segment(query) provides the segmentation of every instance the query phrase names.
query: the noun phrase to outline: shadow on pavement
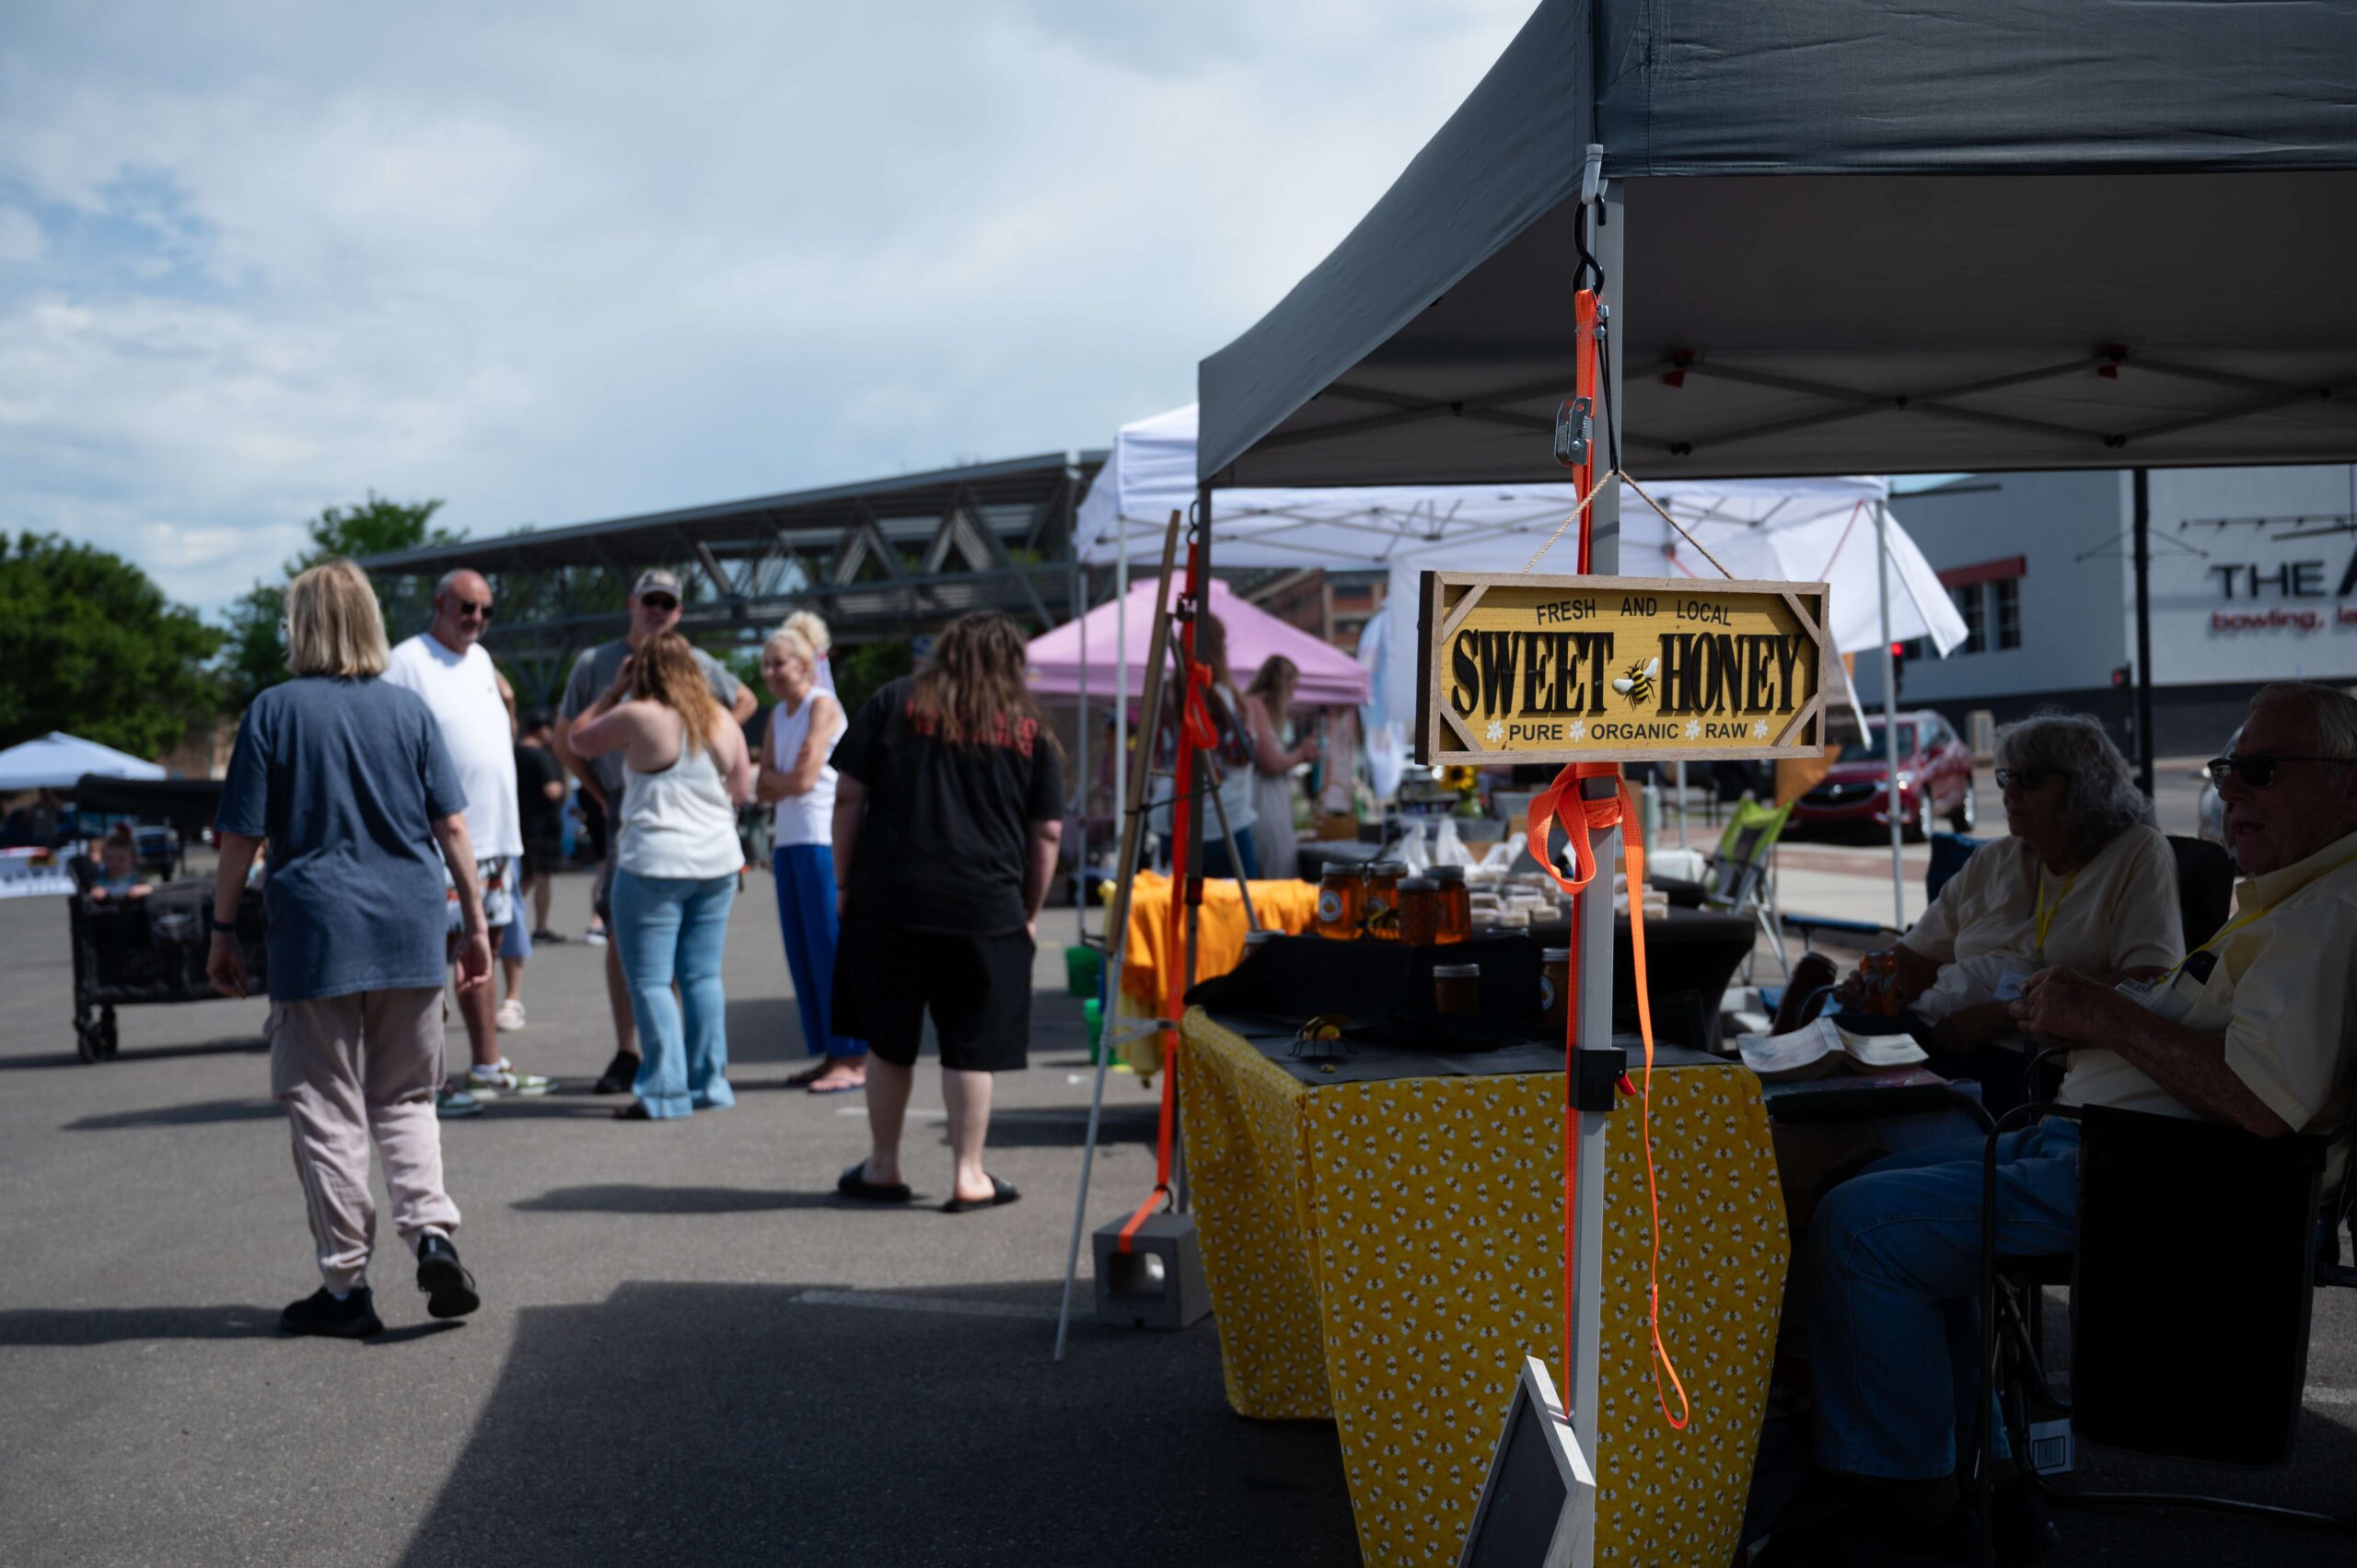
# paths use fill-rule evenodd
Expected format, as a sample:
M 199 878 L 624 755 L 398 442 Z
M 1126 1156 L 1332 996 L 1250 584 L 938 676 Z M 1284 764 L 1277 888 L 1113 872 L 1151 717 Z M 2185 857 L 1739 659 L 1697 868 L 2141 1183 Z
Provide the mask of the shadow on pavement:
M 249 1306 L 211 1306 L 128 1308 L 30 1309 L 0 1312 L 0 1346 L 89 1346 L 150 1340 L 220 1340 L 278 1336 L 278 1308 Z
M 993 1112 L 986 1146 L 1004 1148 L 1081 1148 L 1087 1131 L 1087 1109 L 1084 1107 L 1046 1109 L 1004 1109 Z M 1098 1125 L 1098 1146 L 1124 1144 L 1155 1144 L 1159 1115 L 1155 1105 L 1105 1107 Z
M 596 1564 L 1016 1565 L 1184 1563 L 1316 1567 L 1358 1561 L 1339 1450 L 1329 1425 L 1247 1423 L 1224 1406 L 1213 1333 L 1145 1334 L 1080 1324 L 1064 1365 L 1050 1364 L 1052 1322 L 944 1298 L 942 1291 L 845 1292 L 799 1286 L 636 1282 L 597 1305 L 522 1308 L 511 1354 L 448 1481 L 402 1560 L 405 1568 L 462 1563 Z M 1053 1285 L 998 1286 L 1051 1314 Z
M 267 1042 L 257 1036 L 240 1036 L 195 1044 L 127 1047 L 112 1063 L 87 1064 L 70 1049 L 55 1054 L 0 1057 L 0 1071 L 127 1065 L 142 1061 L 239 1053 L 258 1053 L 267 1050 Z M 71 1044 L 71 1028 L 63 1030 Z
M 906 1208 L 910 1205 L 856 1204 L 831 1191 L 765 1191 L 716 1187 L 666 1187 L 623 1184 L 602 1184 L 558 1189 L 509 1205 L 516 1211 L 530 1213 L 597 1213 L 632 1214 L 723 1214 L 824 1208 Z
M 64 1131 L 82 1132 L 192 1126 L 217 1123 L 284 1120 L 284 1110 L 275 1100 L 239 1098 L 155 1107 L 90 1116 L 64 1124 Z

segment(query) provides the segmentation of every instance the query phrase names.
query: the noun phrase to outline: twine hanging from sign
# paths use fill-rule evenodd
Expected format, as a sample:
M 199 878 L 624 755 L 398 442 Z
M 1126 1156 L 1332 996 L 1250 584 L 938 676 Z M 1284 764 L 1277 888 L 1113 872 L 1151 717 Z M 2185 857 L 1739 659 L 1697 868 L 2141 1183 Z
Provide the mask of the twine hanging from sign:
M 1681 524 L 1623 470 L 1616 467 L 1592 486 L 1520 571 L 1526 575 L 1535 573 L 1539 563 L 1574 522 L 1581 524 L 1583 562 L 1587 554 L 1585 540 L 1592 527 L 1588 510 L 1596 495 L 1615 479 L 1622 481 L 1662 517 L 1665 523 L 1696 550 L 1724 577 L 1733 580 L 1733 575 Z

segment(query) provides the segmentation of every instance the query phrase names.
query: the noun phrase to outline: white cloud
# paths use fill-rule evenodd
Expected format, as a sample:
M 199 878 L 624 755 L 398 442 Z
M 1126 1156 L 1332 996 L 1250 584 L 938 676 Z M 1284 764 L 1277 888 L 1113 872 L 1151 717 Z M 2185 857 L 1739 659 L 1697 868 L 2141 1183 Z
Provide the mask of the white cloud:
M 1118 424 L 1191 398 L 1195 362 L 1248 326 L 1353 224 L 1504 47 L 1530 0 L 1300 0 L 1283 6 L 1051 0 L 982 8 L 928 0 L 892 7 L 580 5 L 558 14 L 447 4 L 371 13 L 288 6 L 49 7 L 24 19 L 0 73 L 0 524 L 60 528 L 141 558 L 185 598 L 216 604 L 284 556 L 301 517 L 366 492 L 447 498 L 445 519 L 480 534 L 888 473 L 954 459 L 1102 444 Z
M 17 208 L 0 206 L 0 262 L 29 262 L 40 259 L 46 247 L 45 238 L 38 222 L 31 215 Z

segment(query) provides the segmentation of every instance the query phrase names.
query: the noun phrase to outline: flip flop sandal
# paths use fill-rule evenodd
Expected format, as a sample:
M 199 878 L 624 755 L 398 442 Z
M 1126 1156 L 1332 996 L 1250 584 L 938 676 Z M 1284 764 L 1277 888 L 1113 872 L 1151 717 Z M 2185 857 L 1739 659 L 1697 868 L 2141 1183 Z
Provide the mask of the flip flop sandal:
M 789 1087 L 807 1087 L 826 1073 L 831 1065 L 830 1062 L 823 1060 L 818 1064 L 789 1075 L 785 1082 Z
M 893 1203 L 909 1202 L 913 1197 L 911 1189 L 904 1182 L 880 1184 L 868 1181 L 864 1175 L 866 1162 L 864 1158 L 843 1170 L 836 1188 L 842 1196 L 864 1202 Z
M 816 1095 L 829 1095 L 865 1090 L 865 1077 L 856 1080 L 826 1085 L 814 1080 L 807 1085 L 807 1092 Z
M 1015 1187 L 993 1175 L 989 1177 L 993 1190 L 992 1196 L 986 1199 L 951 1199 L 941 1206 L 944 1214 L 960 1214 L 1009 1204 L 1018 1201 L 1021 1195 Z

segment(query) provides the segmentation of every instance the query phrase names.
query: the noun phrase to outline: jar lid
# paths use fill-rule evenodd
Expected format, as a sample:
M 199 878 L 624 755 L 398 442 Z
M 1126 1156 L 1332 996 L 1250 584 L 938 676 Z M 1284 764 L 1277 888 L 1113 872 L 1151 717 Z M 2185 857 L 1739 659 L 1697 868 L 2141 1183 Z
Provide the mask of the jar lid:
M 1443 884 L 1460 883 L 1465 882 L 1465 867 L 1461 865 L 1447 865 L 1434 867 L 1428 874 Z
M 1568 962 L 1570 958 L 1570 948 L 1566 947 L 1547 947 L 1541 949 L 1541 958 L 1543 963 Z
M 1322 872 L 1321 880 L 1337 878 L 1353 881 L 1361 877 L 1363 867 L 1350 865 L 1329 865 Z
M 1434 979 L 1457 979 L 1478 977 L 1480 973 L 1480 965 L 1473 963 L 1437 965 L 1432 970 Z
M 1416 876 L 1404 878 L 1399 885 L 1399 890 L 1404 893 L 1412 891 L 1416 892 L 1437 891 L 1440 885 L 1438 881 L 1430 876 Z

